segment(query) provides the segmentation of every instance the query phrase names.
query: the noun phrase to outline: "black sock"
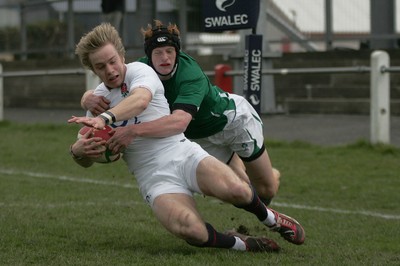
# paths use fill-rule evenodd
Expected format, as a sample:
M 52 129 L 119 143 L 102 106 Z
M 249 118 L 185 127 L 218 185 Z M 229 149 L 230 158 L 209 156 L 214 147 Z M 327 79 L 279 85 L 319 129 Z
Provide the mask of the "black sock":
M 269 206 L 271 204 L 272 198 L 263 198 L 259 196 L 260 200 L 266 205 L 264 206 Z
M 226 249 L 233 247 L 236 241 L 235 237 L 223 234 L 216 231 L 211 224 L 207 223 L 205 223 L 208 233 L 208 238 L 207 242 L 206 242 L 201 245 L 199 245 L 188 242 L 188 244 L 199 247 L 205 247 L 224 248 L 228 248 Z
M 235 207 L 240 208 L 241 208 L 256 215 L 257 217 L 260 221 L 264 221 L 266 219 L 268 215 L 267 210 L 265 206 L 258 196 L 254 188 L 252 186 L 251 188 L 253 193 L 253 197 L 251 202 L 247 205 L 237 206 L 239 205 L 234 205 Z

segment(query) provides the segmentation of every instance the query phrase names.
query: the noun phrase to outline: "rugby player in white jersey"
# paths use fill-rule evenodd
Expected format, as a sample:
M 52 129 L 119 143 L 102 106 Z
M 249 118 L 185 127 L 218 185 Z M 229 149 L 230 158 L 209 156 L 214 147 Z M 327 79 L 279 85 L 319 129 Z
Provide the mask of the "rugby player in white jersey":
M 196 208 L 193 194 L 197 193 L 214 197 L 254 214 L 264 225 L 279 233 L 287 240 L 296 244 L 303 244 L 305 235 L 303 228 L 293 219 L 268 208 L 261 202 L 254 189 L 241 179 L 226 165 L 208 154 L 198 144 L 189 141 L 182 133 L 162 138 L 137 138 L 124 149 L 123 158 L 130 171 L 136 178 L 143 198 L 150 206 L 159 222 L 170 232 L 193 246 L 223 248 L 254 252 L 265 251 L 269 252 L 280 250 L 275 242 L 264 237 L 249 237 L 232 232 L 228 234 L 217 232 L 211 224 L 204 221 Z M 97 128 L 102 128 L 107 124 L 117 128 L 132 124 L 146 122 L 165 116 L 170 113 L 168 104 L 164 96 L 164 89 L 157 75 L 151 67 L 139 62 L 125 64 L 125 51 L 117 31 L 109 24 L 103 23 L 84 36 L 77 45 L 76 52 L 83 66 L 92 70 L 103 82 L 96 88 L 94 93 L 106 97 L 110 102 L 110 109 L 96 117 L 71 117 L 69 123 L 80 123 Z M 71 154 L 76 162 L 86 168 L 93 164 L 91 157 L 96 157 L 95 150 L 103 145 L 104 141 L 93 139 L 88 132 L 71 146 Z

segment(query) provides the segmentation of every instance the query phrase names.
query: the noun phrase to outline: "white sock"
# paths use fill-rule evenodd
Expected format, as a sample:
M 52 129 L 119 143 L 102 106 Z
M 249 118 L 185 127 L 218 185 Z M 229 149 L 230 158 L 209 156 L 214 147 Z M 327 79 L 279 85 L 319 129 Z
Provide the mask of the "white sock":
M 242 240 L 238 237 L 234 236 L 236 240 L 236 241 L 234 245 L 231 249 L 242 251 L 246 251 L 246 245 L 243 240 Z
M 264 224 L 268 226 L 272 226 L 276 224 L 275 216 L 273 212 L 267 208 L 267 212 L 268 214 L 267 218 L 263 221 L 262 221 Z

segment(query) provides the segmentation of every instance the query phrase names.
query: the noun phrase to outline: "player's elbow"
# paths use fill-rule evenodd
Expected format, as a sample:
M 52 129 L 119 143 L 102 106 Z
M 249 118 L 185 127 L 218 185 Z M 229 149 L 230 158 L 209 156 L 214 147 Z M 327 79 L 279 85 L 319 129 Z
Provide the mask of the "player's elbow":
M 175 128 L 178 133 L 182 133 L 185 132 L 192 118 L 192 117 L 189 113 L 183 112 L 177 112 L 173 114 L 174 118 L 175 118 L 174 121 Z
M 137 107 L 140 112 L 144 111 L 148 106 L 151 99 L 148 99 L 148 98 L 144 96 L 145 97 L 140 97 L 137 101 Z
M 190 123 L 185 120 L 181 120 L 183 119 L 179 120 L 175 123 L 176 130 L 181 133 L 185 132 L 189 124 Z
M 175 128 L 174 132 L 175 131 L 177 133 L 183 133 L 185 132 L 187 128 L 187 124 L 182 121 L 177 121 L 177 122 L 173 124 Z
M 152 99 L 152 95 L 147 89 L 139 88 L 134 90 L 130 97 L 132 97 L 133 103 L 137 112 L 141 113 L 143 111 L 147 108 L 149 104 Z

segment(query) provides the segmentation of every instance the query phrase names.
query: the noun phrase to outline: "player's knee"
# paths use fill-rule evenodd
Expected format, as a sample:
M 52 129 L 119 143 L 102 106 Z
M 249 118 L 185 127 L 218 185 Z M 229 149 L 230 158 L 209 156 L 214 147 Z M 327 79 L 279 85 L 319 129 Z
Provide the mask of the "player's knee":
M 236 182 L 238 183 L 234 183 L 229 186 L 229 202 L 236 205 L 239 205 L 247 203 L 252 200 L 252 192 L 250 187 L 245 183 L 241 182 Z
M 269 193 L 271 193 L 272 197 L 276 195 L 279 189 L 280 183 L 280 175 L 281 177 L 280 171 L 274 168 L 272 168 L 273 176 L 273 181 L 271 187 L 270 185 L 270 189 Z
M 279 170 L 275 168 L 272 168 L 273 176 L 274 179 L 277 187 L 279 187 L 281 174 Z
M 180 233 L 180 237 L 190 244 L 193 245 L 197 246 L 201 246 L 208 241 L 208 236 L 207 231 L 204 225 L 204 223 L 194 223 L 182 228 L 182 229 Z
M 261 192 L 258 192 L 259 196 L 266 198 L 270 198 L 271 199 L 276 196 L 278 190 L 277 187 L 267 186 L 263 188 L 262 187 Z
M 252 183 L 256 190 L 259 196 L 263 198 L 267 198 L 271 199 L 276 196 L 278 192 L 280 183 L 280 173 L 278 169 L 273 168 L 273 177 L 271 178 L 260 178 L 252 180 Z
M 195 214 L 188 210 L 184 210 L 178 213 L 175 213 L 175 217 L 170 217 L 170 229 L 171 233 L 184 240 L 190 243 L 199 244 L 207 241 L 207 231 L 202 220 L 198 218 Z
M 257 186 L 257 184 L 255 187 L 258 195 L 263 198 L 267 198 L 271 199 L 277 195 L 279 187 L 279 185 L 278 183 L 274 183 L 264 184 L 264 183 Z

